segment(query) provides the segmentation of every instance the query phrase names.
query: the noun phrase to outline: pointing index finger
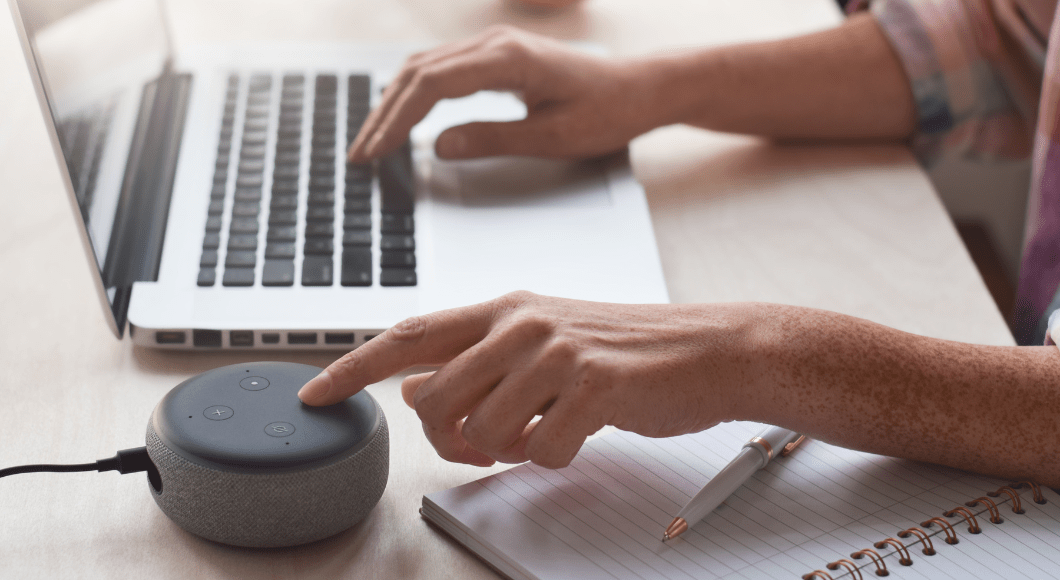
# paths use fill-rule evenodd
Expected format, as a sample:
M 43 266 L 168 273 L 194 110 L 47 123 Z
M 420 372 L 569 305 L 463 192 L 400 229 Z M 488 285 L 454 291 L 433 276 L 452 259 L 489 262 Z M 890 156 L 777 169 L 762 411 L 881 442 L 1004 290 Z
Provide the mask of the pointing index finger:
M 406 319 L 355 350 L 348 353 L 327 367 L 324 371 L 301 388 L 298 395 L 304 403 L 315 406 L 334 404 L 357 393 L 367 385 L 378 382 L 414 365 L 442 365 L 478 342 L 487 335 L 492 324 L 494 310 L 490 302 L 474 305 Z

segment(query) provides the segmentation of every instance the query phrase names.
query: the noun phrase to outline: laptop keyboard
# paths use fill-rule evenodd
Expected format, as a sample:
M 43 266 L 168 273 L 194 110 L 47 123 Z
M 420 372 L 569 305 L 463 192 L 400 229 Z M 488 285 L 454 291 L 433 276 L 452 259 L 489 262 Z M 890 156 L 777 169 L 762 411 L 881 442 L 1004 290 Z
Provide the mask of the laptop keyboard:
M 414 196 L 411 151 L 408 143 L 375 164 L 346 164 L 345 153 L 368 116 L 371 80 L 365 75 L 348 75 L 342 91 L 338 75 L 284 75 L 275 91 L 272 75 L 252 75 L 245 86 L 235 74 L 228 79 L 214 175 L 197 282 L 199 286 L 244 286 L 287 287 L 294 286 L 413 286 L 417 285 L 413 209 Z M 374 212 L 374 183 L 378 176 L 378 213 Z M 339 132 L 342 117 L 347 121 Z M 237 125 L 241 132 L 235 141 Z

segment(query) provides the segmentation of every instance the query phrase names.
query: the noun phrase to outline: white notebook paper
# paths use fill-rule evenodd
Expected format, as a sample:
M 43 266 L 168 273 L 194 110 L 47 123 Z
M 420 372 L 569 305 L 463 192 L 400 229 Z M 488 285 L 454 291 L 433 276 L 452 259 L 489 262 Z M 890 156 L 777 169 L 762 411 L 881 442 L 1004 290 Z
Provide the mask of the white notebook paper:
M 664 543 L 659 539 L 676 512 L 734 457 L 743 444 L 763 429 L 761 424 L 736 422 L 720 425 L 702 433 L 655 440 L 620 431 L 588 442 L 569 467 L 555 471 L 528 464 L 454 488 L 425 495 L 422 516 L 455 538 L 505 576 L 536 579 L 655 578 L 799 578 L 820 569 L 836 579 L 849 576 L 844 567 L 828 571 L 826 564 L 844 558 L 859 566 L 867 578 L 878 569 L 869 557 L 853 560 L 850 554 L 869 547 L 877 550 L 891 575 L 898 578 L 1051 578 L 1060 573 L 1060 495 L 1041 487 L 1046 504 L 1034 503 L 1031 488 L 1019 489 L 1024 515 L 1014 514 L 1007 493 L 995 498 L 1004 523 L 992 524 L 983 503 L 970 509 L 983 533 L 971 535 L 962 516 L 947 517 L 960 543 L 947 545 L 941 525 L 926 528 L 937 554 L 926 557 L 916 536 L 900 540 L 910 552 L 913 565 L 903 566 L 894 547 L 873 548 L 873 544 L 949 510 L 1011 483 L 956 470 L 848 450 L 809 440 L 788 457 L 775 459 L 710 515 L 675 540 Z

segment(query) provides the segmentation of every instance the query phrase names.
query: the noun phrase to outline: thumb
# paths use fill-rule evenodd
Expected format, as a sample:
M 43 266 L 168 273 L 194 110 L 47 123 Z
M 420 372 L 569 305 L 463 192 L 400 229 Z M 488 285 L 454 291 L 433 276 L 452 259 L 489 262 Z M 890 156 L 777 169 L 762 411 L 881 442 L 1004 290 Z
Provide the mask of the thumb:
M 557 146 L 547 138 L 547 132 L 541 129 L 542 120 L 524 120 L 508 122 L 476 122 L 449 128 L 436 139 L 435 148 L 438 157 L 444 159 L 465 159 L 483 157 L 510 155 L 550 156 L 548 152 Z

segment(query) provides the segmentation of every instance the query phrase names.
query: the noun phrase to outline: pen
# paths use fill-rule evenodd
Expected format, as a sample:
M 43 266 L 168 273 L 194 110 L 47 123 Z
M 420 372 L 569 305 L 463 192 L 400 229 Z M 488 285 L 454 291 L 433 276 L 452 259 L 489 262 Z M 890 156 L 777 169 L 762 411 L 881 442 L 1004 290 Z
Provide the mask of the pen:
M 800 434 L 779 427 L 769 427 L 744 445 L 737 457 L 713 478 L 680 510 L 663 535 L 663 541 L 675 538 L 710 513 L 740 487 L 758 470 L 764 467 L 774 456 L 776 449 L 782 455 L 786 456 L 806 438 Z

